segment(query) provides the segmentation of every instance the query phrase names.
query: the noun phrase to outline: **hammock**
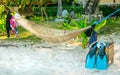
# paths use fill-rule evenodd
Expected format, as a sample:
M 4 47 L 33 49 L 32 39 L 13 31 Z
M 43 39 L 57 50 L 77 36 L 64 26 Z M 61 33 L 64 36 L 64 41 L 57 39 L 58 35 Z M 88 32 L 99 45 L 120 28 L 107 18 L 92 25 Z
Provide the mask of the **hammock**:
M 18 23 L 23 27 L 34 34 L 38 37 L 48 42 L 57 43 L 64 42 L 73 38 L 77 36 L 81 33 L 90 28 L 92 27 L 90 26 L 77 30 L 74 30 L 70 32 L 71 31 L 62 31 L 61 29 L 62 34 L 63 32 L 64 34 L 65 35 L 61 35 L 57 36 L 54 34 L 56 30 L 55 29 L 51 29 L 43 27 L 42 27 L 39 25 L 33 23 L 25 19 L 19 15 L 15 18 Z M 98 20 L 98 21 L 93 24 L 96 25 L 97 25 L 102 21 L 108 18 L 113 15 L 119 11 L 120 11 L 120 9 L 119 9 L 114 12 L 105 17 L 100 20 Z M 51 35 L 49 34 L 52 33 Z M 66 35 L 65 33 L 66 32 Z
M 64 42 L 73 38 L 77 36 L 84 31 L 90 28 L 92 26 L 88 26 L 88 27 L 77 30 L 69 31 L 62 30 L 56 29 L 51 29 L 43 27 L 39 25 L 35 24 L 31 22 L 26 19 L 22 18 L 24 17 L 19 16 L 19 18 L 15 18 L 18 23 L 19 24 L 24 28 L 36 35 L 38 37 L 48 42 L 57 43 Z M 57 35 L 55 34 L 56 32 L 57 34 Z M 59 33 L 61 35 L 58 35 Z

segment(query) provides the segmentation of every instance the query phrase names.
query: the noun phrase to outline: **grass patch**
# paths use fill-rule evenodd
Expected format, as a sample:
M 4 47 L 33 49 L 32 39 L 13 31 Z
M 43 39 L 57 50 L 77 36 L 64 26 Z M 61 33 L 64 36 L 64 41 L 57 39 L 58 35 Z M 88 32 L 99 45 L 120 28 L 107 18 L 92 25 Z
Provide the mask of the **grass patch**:
M 100 35 L 111 34 L 112 33 L 116 33 L 116 34 L 120 33 L 120 22 L 118 21 L 114 22 L 107 23 L 107 25 L 106 25 L 99 31 Z
M 22 39 L 22 41 L 27 40 L 34 40 L 34 41 L 38 40 L 38 38 L 33 35 L 33 34 L 22 27 L 20 26 L 18 26 L 18 30 L 19 32 L 18 37 L 15 37 L 15 35 L 10 35 L 10 38 L 8 39 L 5 32 L 5 35 L 0 36 L 1 41 L 2 40 L 5 40 L 10 41 L 8 40 L 14 41 L 13 40 L 17 41 L 21 41 Z M 10 33 L 11 33 L 11 32 L 10 31 Z M 34 39 L 34 38 L 35 38 L 36 39 Z M 39 39 L 39 40 L 40 40 L 41 39 Z
M 9 40 L 6 35 L 6 31 L 4 35 L 0 35 L 0 40 L 13 41 L 19 41 L 17 42 L 22 41 L 37 42 L 35 43 L 39 42 L 43 42 L 43 40 L 41 40 L 41 39 L 37 37 L 33 34 L 27 30 L 20 26 L 18 26 L 18 29 L 19 33 L 17 38 L 16 39 L 15 35 L 10 35 L 10 36 Z M 42 26 L 50 28 L 54 28 L 58 29 L 62 26 L 62 22 L 43 22 L 43 23 L 39 21 L 40 22 L 36 21 L 38 22 L 34 22 Z

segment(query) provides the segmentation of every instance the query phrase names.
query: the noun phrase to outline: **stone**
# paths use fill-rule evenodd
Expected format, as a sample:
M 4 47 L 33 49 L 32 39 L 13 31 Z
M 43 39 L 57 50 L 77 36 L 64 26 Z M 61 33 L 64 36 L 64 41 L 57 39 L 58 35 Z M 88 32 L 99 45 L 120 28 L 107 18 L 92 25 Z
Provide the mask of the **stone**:
M 68 16 L 68 11 L 67 10 L 63 10 L 62 15 L 63 18 L 67 16 Z
M 75 18 L 75 13 L 76 12 L 72 11 L 70 13 L 71 18 Z

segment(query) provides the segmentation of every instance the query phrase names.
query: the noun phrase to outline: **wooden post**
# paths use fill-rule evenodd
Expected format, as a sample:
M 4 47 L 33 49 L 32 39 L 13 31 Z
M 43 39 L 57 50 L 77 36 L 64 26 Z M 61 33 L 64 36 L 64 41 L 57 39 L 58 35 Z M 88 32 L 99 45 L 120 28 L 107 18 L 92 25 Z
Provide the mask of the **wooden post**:
M 42 19 L 44 14 L 48 22 L 48 17 L 46 12 L 44 8 L 45 7 L 41 7 Z

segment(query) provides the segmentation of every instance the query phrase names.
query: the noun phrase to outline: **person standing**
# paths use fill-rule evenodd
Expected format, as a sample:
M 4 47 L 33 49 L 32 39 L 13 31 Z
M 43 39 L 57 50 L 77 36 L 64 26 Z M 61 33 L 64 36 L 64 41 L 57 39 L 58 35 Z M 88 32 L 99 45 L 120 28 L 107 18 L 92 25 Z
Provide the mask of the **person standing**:
M 11 11 L 9 9 L 7 14 L 6 21 L 6 29 L 8 39 L 10 36 L 10 32 L 11 28 L 10 26 L 10 22 L 11 16 L 12 18 Z
M 18 34 L 17 23 L 15 20 L 14 16 L 12 16 L 10 20 L 10 26 L 12 30 L 12 34 L 14 34 L 14 31 L 16 33 L 16 37 L 18 37 Z

